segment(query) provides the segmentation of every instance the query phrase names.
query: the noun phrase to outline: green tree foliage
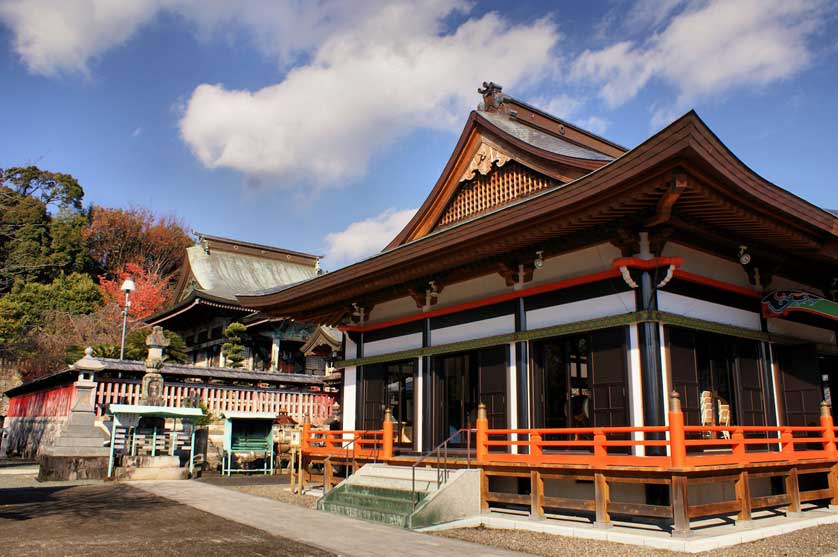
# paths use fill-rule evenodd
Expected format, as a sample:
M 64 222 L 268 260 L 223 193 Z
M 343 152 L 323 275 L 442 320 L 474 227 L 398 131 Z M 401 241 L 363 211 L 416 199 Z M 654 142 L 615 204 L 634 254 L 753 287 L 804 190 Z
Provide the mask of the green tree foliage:
M 74 315 L 87 314 L 97 311 L 102 302 L 102 294 L 97 284 L 87 275 L 80 273 L 73 273 L 69 275 L 61 275 L 48 284 L 17 281 L 9 293 L 0 299 L 0 354 L 11 358 L 25 356 L 32 349 L 27 341 L 30 336 L 42 327 L 49 313 L 58 312 Z
M 238 322 L 233 322 L 228 325 L 224 331 L 225 342 L 222 346 L 222 353 L 224 354 L 227 367 L 236 368 L 242 367 L 246 348 L 245 344 L 247 337 L 247 330 L 245 326 Z
M 48 282 L 62 273 L 70 273 L 83 270 L 88 265 L 88 255 L 81 236 L 87 224 L 87 216 L 81 209 L 83 190 L 76 180 L 70 175 L 45 171 L 31 166 L 23 168 L 0 169 L 0 293 L 8 292 L 16 280 Z

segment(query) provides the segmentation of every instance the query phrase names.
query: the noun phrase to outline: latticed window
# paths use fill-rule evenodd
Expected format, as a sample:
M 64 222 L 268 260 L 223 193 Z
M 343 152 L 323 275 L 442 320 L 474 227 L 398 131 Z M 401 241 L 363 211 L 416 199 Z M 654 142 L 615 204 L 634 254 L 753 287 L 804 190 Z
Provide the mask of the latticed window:
M 557 180 L 539 174 L 514 161 L 510 161 L 501 168 L 496 168 L 486 175 L 476 174 L 475 178 L 461 184 L 458 191 L 439 221 L 438 228 L 445 227 L 488 211 L 560 184 Z

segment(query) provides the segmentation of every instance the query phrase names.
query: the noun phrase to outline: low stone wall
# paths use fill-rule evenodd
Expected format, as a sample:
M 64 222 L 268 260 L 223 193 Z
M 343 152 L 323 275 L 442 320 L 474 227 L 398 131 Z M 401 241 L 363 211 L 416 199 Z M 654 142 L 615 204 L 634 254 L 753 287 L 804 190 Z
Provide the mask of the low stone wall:
M 4 456 L 15 456 L 25 458 L 35 458 L 41 455 L 46 448 L 51 446 L 63 427 L 67 420 L 67 416 L 58 416 L 54 417 L 7 417 L 4 424 L 4 434 L 0 449 L 0 453 Z
M 38 481 L 64 481 L 105 479 L 107 475 L 109 458 L 107 456 L 101 457 L 84 457 L 56 456 L 42 455 L 39 460 L 39 468 Z

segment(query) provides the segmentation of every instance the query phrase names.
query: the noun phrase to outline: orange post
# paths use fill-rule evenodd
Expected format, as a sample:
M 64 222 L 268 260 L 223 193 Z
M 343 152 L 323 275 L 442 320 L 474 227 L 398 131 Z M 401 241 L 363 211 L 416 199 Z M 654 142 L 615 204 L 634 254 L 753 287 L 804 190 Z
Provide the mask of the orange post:
M 781 445 L 781 453 L 793 453 L 794 450 L 793 436 L 789 427 L 784 427 L 781 431 L 781 435 L 780 439 Z
M 744 462 L 745 454 L 746 453 L 744 441 L 744 434 L 741 428 L 735 428 L 732 434 L 733 447 L 732 448 L 733 455 L 738 458 L 740 462 Z
M 824 449 L 829 458 L 836 458 L 838 451 L 836 451 L 834 421 L 831 412 L 831 407 L 826 401 L 822 401 L 820 408 L 820 421 L 821 425 L 824 429 Z
M 540 465 L 542 457 L 543 451 L 541 444 L 542 438 L 540 434 L 536 432 L 529 433 L 529 441 L 530 462 L 534 465 Z
M 684 427 L 684 416 L 681 406 L 680 396 L 677 392 L 673 390 L 670 396 L 669 427 L 670 441 L 671 463 L 672 467 L 677 468 L 684 468 L 686 460 L 686 443 Z
M 310 417 L 307 413 L 304 418 L 301 437 L 301 448 L 302 452 L 306 452 L 310 447 L 311 424 Z
M 383 425 L 382 446 L 382 451 L 381 458 L 384 460 L 390 460 L 393 456 L 393 431 L 392 410 L 389 406 L 385 409 Z
M 487 444 L 488 438 L 488 421 L 485 403 L 479 403 L 476 423 L 476 462 L 479 464 L 485 464 L 488 460 L 488 448 Z
M 607 450 L 605 446 L 606 436 L 602 429 L 594 429 L 594 462 L 597 464 L 604 464 L 607 456 Z

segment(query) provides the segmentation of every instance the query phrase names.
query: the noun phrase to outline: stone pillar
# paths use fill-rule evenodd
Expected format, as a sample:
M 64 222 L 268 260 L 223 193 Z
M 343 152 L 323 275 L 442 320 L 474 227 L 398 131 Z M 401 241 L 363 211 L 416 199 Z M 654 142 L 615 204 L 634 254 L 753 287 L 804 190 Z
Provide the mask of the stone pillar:
M 52 481 L 86 479 L 102 479 L 106 477 L 109 449 L 104 446 L 105 439 L 101 431 L 95 426 L 96 418 L 93 398 L 96 387 L 94 379 L 95 372 L 105 369 L 105 364 L 92 356 L 93 350 L 88 346 L 84 357 L 71 366 L 79 372 L 78 380 L 74 384 L 76 400 L 69 414 L 66 424 L 52 446 L 46 449 L 41 457 L 38 477 L 39 481 Z
M 163 348 L 169 345 L 169 340 L 164 336 L 162 326 L 155 326 L 152 330 L 152 334 L 147 336 L 146 343 L 149 347 L 148 353 L 148 357 L 145 362 L 146 372 L 142 381 L 142 393 L 140 401 L 140 405 L 159 406 L 166 405 L 163 396 L 163 379 L 159 372 L 163 365 Z

